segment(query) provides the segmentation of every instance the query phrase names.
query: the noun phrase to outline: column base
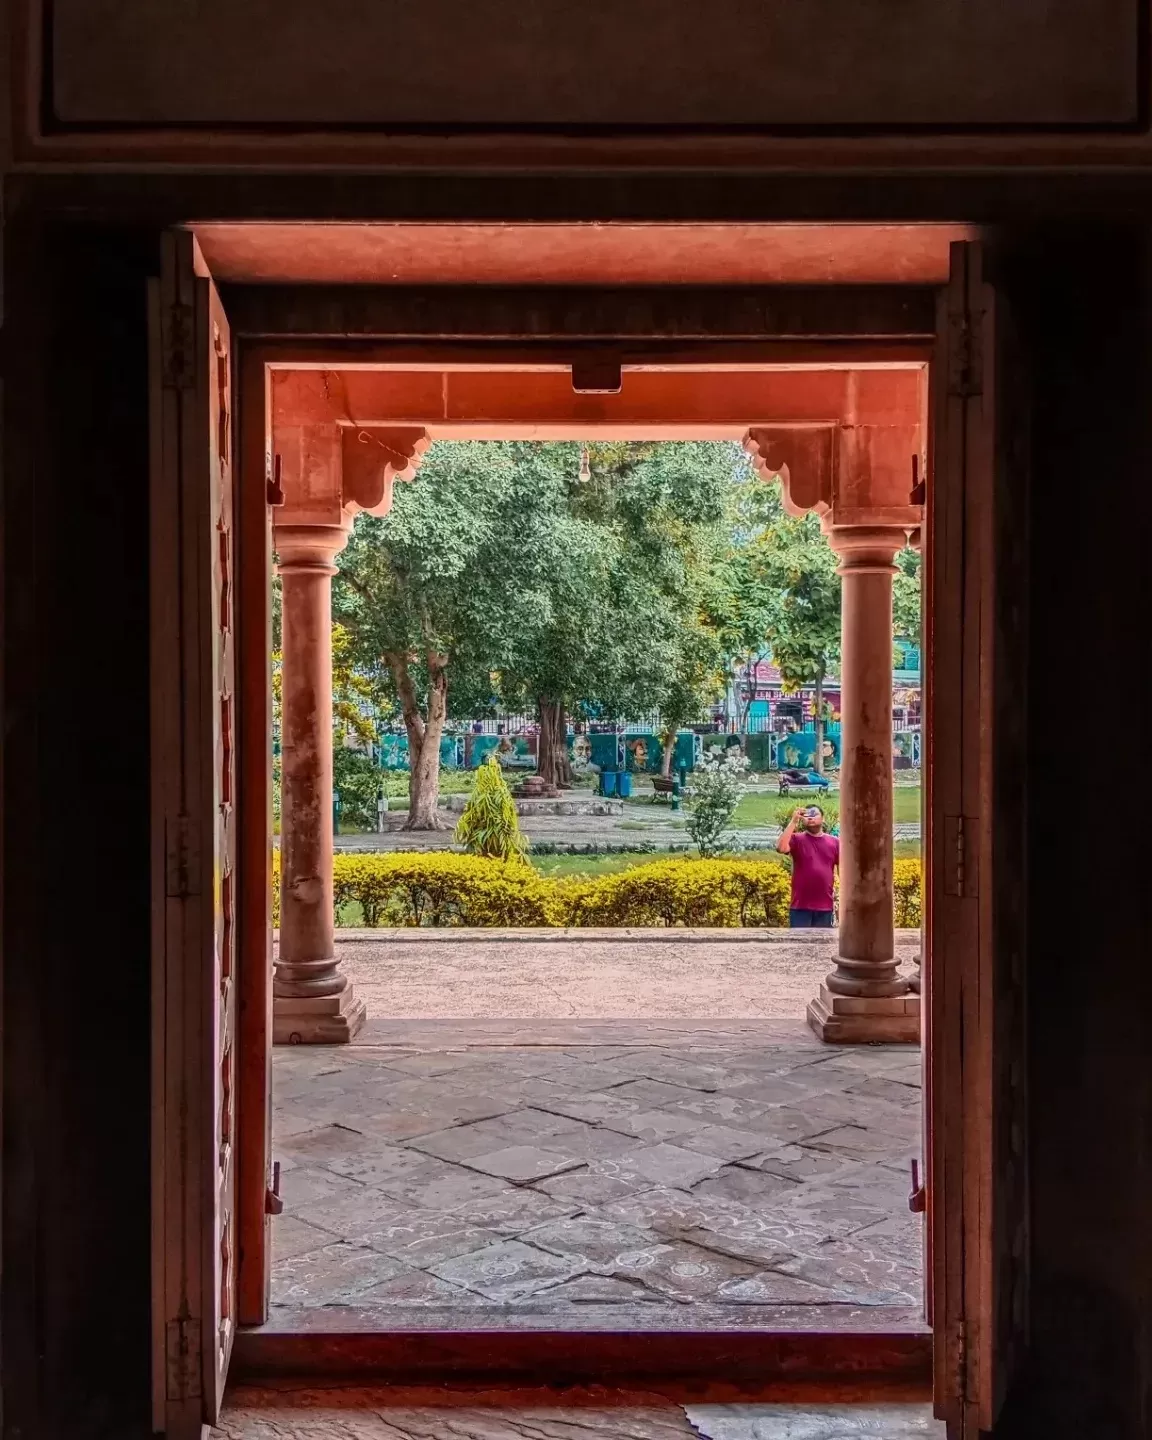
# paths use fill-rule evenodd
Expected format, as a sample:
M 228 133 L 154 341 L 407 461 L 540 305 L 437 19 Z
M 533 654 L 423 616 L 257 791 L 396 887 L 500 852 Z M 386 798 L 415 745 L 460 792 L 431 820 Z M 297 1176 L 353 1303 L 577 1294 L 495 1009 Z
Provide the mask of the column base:
M 884 998 L 850 997 L 833 994 L 825 985 L 821 985 L 819 995 L 807 1006 L 807 1020 L 810 1027 L 823 1042 L 837 1044 L 898 1043 L 921 1043 L 920 996 L 913 994 Z
M 356 996 L 350 984 L 336 996 L 296 998 L 273 997 L 273 1044 L 340 1044 L 352 1041 L 363 1026 L 367 1015 L 365 1003 Z

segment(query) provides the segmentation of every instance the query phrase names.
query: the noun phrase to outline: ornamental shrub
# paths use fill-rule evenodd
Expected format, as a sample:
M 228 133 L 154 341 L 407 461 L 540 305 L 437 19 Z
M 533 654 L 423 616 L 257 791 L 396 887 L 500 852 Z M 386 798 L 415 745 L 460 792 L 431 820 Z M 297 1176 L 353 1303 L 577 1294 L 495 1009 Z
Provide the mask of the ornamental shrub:
M 524 862 L 525 842 L 521 833 L 514 799 L 501 771 L 496 757 L 494 753 L 477 770 L 472 792 L 456 828 L 456 839 L 472 854 L 519 864 Z
M 359 855 L 343 852 L 334 856 L 334 894 L 336 913 L 353 901 L 360 906 L 365 927 L 484 926 L 503 927 L 783 927 L 787 925 L 791 872 L 781 860 L 667 858 L 601 877 L 545 878 L 531 867 L 451 852 L 386 852 Z M 914 928 L 921 924 L 921 866 L 919 860 L 903 859 L 894 862 L 894 901 L 896 926 Z M 273 924 L 279 924 L 279 851 L 273 855 Z
M 903 858 L 894 860 L 894 902 L 895 924 L 898 928 L 919 928 L 922 923 L 922 864 L 919 859 Z
M 587 926 L 692 927 L 784 926 L 787 922 L 790 885 L 787 869 L 777 861 L 711 860 L 680 858 L 658 861 L 572 885 L 564 898 L 568 912 L 567 924 Z
M 689 812 L 686 821 L 686 828 L 701 857 L 710 858 L 732 848 L 732 837 L 725 834 L 746 787 L 744 780 L 749 764 L 747 757 L 734 747 L 725 750 L 723 754 L 705 753 L 699 766 L 695 771 L 687 791 Z

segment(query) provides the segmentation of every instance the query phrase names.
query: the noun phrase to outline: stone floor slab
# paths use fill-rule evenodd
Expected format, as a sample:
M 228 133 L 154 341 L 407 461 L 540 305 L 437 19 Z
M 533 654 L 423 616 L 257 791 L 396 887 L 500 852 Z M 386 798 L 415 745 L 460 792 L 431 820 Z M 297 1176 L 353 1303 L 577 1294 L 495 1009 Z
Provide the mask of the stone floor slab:
M 436 1276 L 497 1301 L 515 1300 L 583 1272 L 588 1268 L 586 1262 L 575 1256 L 553 1254 L 512 1239 L 430 1267 Z
M 685 1414 L 703 1440 L 857 1440 L 864 1435 L 880 1440 L 916 1440 L 920 1437 L 944 1440 L 945 1426 L 932 1417 L 930 1404 L 917 1404 L 801 1406 L 774 1404 L 686 1405 Z
M 757 1316 L 827 1305 L 829 1314 L 897 1302 L 914 1315 L 919 1300 L 921 1221 L 907 1212 L 908 1158 L 919 1149 L 918 1056 L 906 1047 L 869 1047 L 868 1052 L 822 1047 L 799 1021 L 519 1022 L 370 1022 L 365 1045 L 274 1052 L 274 1141 L 287 1211 L 273 1221 L 274 1313 L 298 1307 L 404 1315 L 404 1325 L 495 1323 L 502 1312 L 531 1324 L 683 1327 L 693 1306 L 707 1324 L 757 1325 Z
M 510 1146 L 482 1155 L 473 1157 L 465 1162 L 468 1166 L 487 1175 L 513 1181 L 526 1181 L 544 1179 L 579 1166 L 580 1157 L 560 1151 L 545 1150 L 533 1145 L 522 1144 Z

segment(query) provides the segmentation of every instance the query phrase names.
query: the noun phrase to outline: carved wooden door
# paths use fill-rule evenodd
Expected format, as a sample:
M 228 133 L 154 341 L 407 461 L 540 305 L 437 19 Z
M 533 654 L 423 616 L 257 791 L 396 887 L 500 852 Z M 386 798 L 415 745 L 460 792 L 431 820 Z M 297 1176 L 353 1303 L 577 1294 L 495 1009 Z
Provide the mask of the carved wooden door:
M 1021 680 L 1026 662 L 1028 429 L 1027 385 L 1004 299 L 987 278 L 984 246 L 953 244 L 949 284 L 941 296 L 937 354 L 932 368 L 933 431 L 927 526 L 926 714 L 932 754 L 927 773 L 925 1008 L 928 1028 L 929 1200 L 929 1305 L 934 1337 L 936 1406 L 952 1440 L 971 1440 L 993 1427 L 1026 1346 L 1028 1249 L 1026 1035 L 1024 1016 L 1026 714 Z
M 235 985 L 233 527 L 231 340 L 226 315 L 191 234 L 174 231 L 164 238 L 161 273 L 152 293 L 151 665 L 152 683 L 154 1038 L 154 1423 L 172 1437 L 195 1436 L 218 1414 L 235 1328 L 236 989 Z

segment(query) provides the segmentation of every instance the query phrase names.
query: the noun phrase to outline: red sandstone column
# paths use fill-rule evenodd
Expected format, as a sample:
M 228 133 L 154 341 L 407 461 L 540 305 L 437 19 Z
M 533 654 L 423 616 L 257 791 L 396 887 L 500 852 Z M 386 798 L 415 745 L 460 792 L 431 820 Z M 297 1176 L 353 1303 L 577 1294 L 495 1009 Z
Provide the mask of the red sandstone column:
M 331 658 L 331 576 L 336 573 L 335 558 L 348 539 L 347 524 L 276 526 L 275 539 L 282 585 L 281 906 L 279 954 L 274 973 L 274 1042 L 335 1043 L 350 1041 L 364 1022 L 366 1010 L 338 969 L 334 948 L 332 802 L 333 790 Z
M 840 831 L 840 920 L 838 961 L 808 1011 L 809 1024 L 825 1039 L 839 1041 L 918 1040 L 918 1003 L 896 968 L 893 913 L 892 586 L 894 553 L 905 544 L 904 530 L 887 527 L 846 526 L 829 528 L 829 542 L 841 558 L 842 600 Z

